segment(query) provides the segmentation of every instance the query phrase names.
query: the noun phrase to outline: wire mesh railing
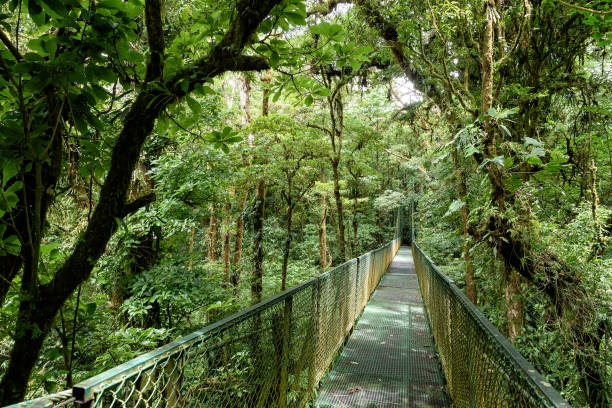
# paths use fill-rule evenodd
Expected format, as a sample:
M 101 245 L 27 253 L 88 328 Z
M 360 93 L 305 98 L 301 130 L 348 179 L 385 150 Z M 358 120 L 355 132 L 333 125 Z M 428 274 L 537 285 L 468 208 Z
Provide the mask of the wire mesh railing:
M 412 244 L 414 261 L 423 298 L 447 383 L 447 389 L 455 407 L 523 407 L 527 408 L 544 407 L 566 408 L 570 406 L 559 394 L 484 316 L 478 310 L 452 281 L 442 273 L 429 257 L 422 251 L 413 239 Z
M 353 259 L 306 282 L 227 318 L 91 378 L 76 385 L 69 391 L 18 404 L 10 407 L 53 407 L 86 405 L 93 408 L 109 407 L 157 407 L 264 408 L 305 407 L 312 398 L 315 388 L 340 349 L 376 286 L 399 248 L 400 240 L 396 239 L 384 246 Z

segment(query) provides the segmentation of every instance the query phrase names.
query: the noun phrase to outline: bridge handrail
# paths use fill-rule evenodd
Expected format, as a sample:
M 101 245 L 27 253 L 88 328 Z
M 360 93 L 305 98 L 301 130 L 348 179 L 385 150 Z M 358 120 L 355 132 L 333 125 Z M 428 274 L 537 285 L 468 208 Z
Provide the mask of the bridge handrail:
M 77 384 L 70 390 L 13 405 L 6 408 L 59 407 L 74 403 L 92 407 L 111 406 L 130 407 L 140 400 L 145 400 L 152 406 L 156 400 L 159 406 L 179 406 L 181 401 L 196 395 L 206 399 L 205 391 L 216 397 L 201 406 L 270 406 L 286 407 L 288 403 L 287 398 L 292 393 L 290 405 L 305 406 L 322 376 L 352 329 L 355 322 L 400 245 L 400 239 L 395 239 L 381 247 L 329 270 L 314 278 L 228 317 Z M 228 384 L 220 384 L 229 389 L 240 374 L 231 374 L 231 358 L 242 353 L 242 348 L 250 348 L 247 354 L 259 351 L 260 355 L 248 355 L 261 372 L 251 376 L 243 384 L 252 384 L 250 405 L 240 400 L 231 391 L 224 395 L 221 387 L 214 389 L 217 377 Z M 192 390 L 201 387 L 193 378 L 211 382 L 208 391 Z M 232 349 L 234 343 L 241 345 L 236 350 Z M 298 358 L 290 353 L 301 354 Z M 197 359 L 198 365 L 191 364 Z
M 448 385 L 448 389 L 454 406 L 463 407 L 496 407 L 500 406 L 525 407 L 543 407 L 572 408 L 542 375 L 538 372 L 473 304 L 450 278 L 446 276 L 413 240 L 412 245 L 416 269 L 424 301 Z M 486 343 L 478 343 L 478 338 L 486 339 Z

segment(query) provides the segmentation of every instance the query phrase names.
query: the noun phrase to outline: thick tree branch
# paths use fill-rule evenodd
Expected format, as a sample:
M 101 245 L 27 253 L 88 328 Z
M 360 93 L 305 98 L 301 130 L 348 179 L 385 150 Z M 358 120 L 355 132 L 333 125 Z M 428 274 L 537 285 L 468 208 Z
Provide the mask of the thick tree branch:
M 124 205 L 123 210 L 121 214 L 121 218 L 122 218 L 135 212 L 141 208 L 146 206 L 150 204 L 156 200 L 156 196 L 154 192 L 140 197 L 133 201 Z
M 379 32 L 390 48 L 392 54 L 397 63 L 408 78 L 414 85 L 416 89 L 420 90 L 421 92 L 426 93 L 425 86 L 425 80 L 417 71 L 412 68 L 410 62 L 404 52 L 404 47 L 403 43 L 399 41 L 399 35 L 395 27 L 386 20 L 379 11 L 381 4 L 375 4 L 370 0 L 353 0 L 366 16 L 366 20 L 369 26 Z
M 328 129 L 324 127 L 315 124 L 309 123 L 308 122 L 307 127 L 308 127 L 320 130 L 326 133 L 331 136 L 332 134 L 332 132 Z
M 184 96 L 193 90 L 196 84 L 205 82 L 208 79 L 227 71 L 239 72 L 248 71 L 262 71 L 270 68 L 268 61 L 262 57 L 243 55 L 234 56 L 226 54 L 222 54 L 215 58 L 204 58 L 200 60 L 195 64 L 180 71 L 171 79 L 166 84 L 166 88 L 172 91 L 173 95 L 180 97 Z M 189 80 L 189 85 L 186 92 L 182 86 L 183 80 Z

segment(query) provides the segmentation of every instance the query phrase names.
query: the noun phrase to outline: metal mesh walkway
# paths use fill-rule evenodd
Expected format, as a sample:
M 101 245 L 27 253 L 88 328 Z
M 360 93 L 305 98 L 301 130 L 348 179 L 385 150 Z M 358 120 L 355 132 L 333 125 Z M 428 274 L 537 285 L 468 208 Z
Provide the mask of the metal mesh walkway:
M 337 362 L 323 382 L 314 406 L 318 408 L 389 408 L 412 407 L 448 407 L 450 403 L 444 391 L 444 382 L 424 308 L 410 247 L 401 247 L 371 298 Z

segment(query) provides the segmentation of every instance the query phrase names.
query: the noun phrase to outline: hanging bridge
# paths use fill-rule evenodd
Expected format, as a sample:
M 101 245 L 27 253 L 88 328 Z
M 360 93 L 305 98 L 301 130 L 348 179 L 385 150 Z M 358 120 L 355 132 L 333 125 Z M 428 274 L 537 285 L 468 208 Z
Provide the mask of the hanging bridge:
M 306 282 L 227 318 L 75 385 L 73 389 L 11 406 L 16 407 L 119 407 L 285 408 L 290 407 L 338 408 L 454 407 L 571 407 L 557 392 L 514 348 L 418 246 L 408 224 L 401 229 L 398 215 L 396 222 L 396 238 L 384 246 L 353 259 Z

